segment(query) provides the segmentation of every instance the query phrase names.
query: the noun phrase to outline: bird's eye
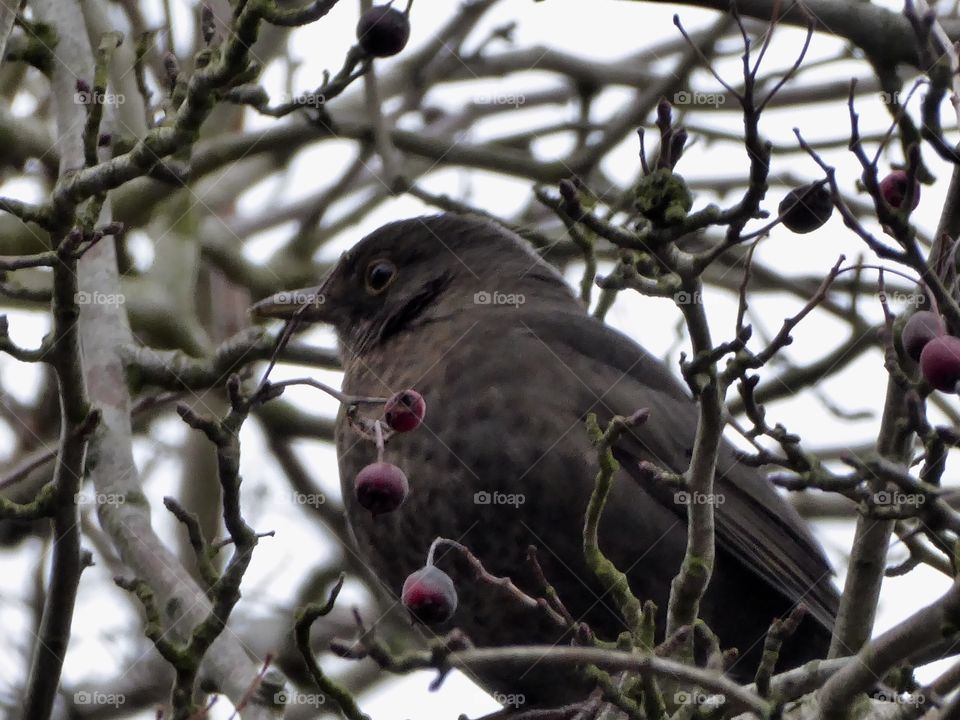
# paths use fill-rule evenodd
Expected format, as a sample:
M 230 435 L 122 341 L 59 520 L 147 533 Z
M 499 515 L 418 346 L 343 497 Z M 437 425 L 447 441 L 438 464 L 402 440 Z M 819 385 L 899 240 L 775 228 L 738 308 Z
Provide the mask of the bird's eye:
M 367 290 L 373 294 L 378 294 L 387 288 L 396 277 L 397 270 L 394 264 L 388 260 L 382 259 L 372 261 L 368 266 L 366 273 L 366 284 Z

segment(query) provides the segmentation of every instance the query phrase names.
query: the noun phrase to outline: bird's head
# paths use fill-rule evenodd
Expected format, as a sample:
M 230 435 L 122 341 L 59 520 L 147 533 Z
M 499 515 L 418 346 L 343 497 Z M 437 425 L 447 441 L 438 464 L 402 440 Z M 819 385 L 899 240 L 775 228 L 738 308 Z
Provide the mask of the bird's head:
M 572 293 L 559 274 L 536 255 L 520 238 L 498 225 L 479 218 L 445 214 L 398 221 L 377 229 L 344 254 L 319 286 L 279 293 L 252 306 L 254 316 L 289 319 L 295 316 L 306 322 L 321 322 L 333 325 L 344 344 L 359 352 L 429 319 L 493 303 L 498 298 L 558 295 L 569 301 Z

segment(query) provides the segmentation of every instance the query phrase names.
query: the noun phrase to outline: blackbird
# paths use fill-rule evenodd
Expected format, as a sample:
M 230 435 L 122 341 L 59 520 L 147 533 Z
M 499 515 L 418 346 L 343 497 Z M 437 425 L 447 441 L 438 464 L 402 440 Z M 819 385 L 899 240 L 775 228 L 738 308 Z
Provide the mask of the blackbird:
M 336 443 L 345 506 L 358 551 L 396 603 L 406 577 L 423 566 L 432 541 L 440 536 L 465 544 L 493 575 L 510 577 L 523 591 L 539 597 L 544 590 L 527 557 L 528 546 L 535 545 L 545 576 L 575 619 L 586 623 L 597 636 L 610 641 L 626 629 L 617 607 L 585 563 L 582 540 L 585 512 L 599 465 L 584 425 L 587 414 L 596 413 L 602 426 L 613 416 L 649 409 L 649 420 L 622 436 L 612 450 L 620 464 L 599 527 L 599 547 L 627 576 L 636 597 L 656 603 L 659 638 L 663 637 L 669 592 L 685 551 L 687 499 L 640 468 L 643 461 L 678 474 L 688 469 L 697 423 L 697 407 L 687 391 L 663 364 L 625 336 L 590 316 L 560 275 L 511 232 L 485 219 L 442 213 L 390 223 L 367 236 L 344 255 L 320 287 L 282 293 L 255 305 L 255 315 L 329 323 L 337 330 L 344 371 L 343 391 L 354 395 L 383 397 L 413 387 L 426 399 L 427 415 L 418 430 L 391 436 L 382 459 L 403 469 L 409 479 L 410 495 L 397 511 L 375 515 L 357 504 L 353 488 L 354 476 L 377 458 L 377 447 L 350 427 L 342 410 L 337 423 Z M 798 631 L 783 644 L 778 671 L 826 656 L 838 602 L 828 561 L 802 519 L 757 469 L 741 464 L 726 441 L 719 454 L 714 494 L 715 507 L 717 560 L 699 612 L 725 647 L 740 651 L 728 672 L 739 680 L 753 678 L 770 622 L 801 604 L 807 609 Z M 459 627 L 478 646 L 569 642 L 570 638 L 539 609 L 526 607 L 499 587 L 479 579 L 460 552 L 441 550 L 436 564 L 453 578 L 460 604 L 450 622 L 427 632 Z M 557 704 L 584 690 L 578 680 L 535 665 L 521 669 L 510 666 L 470 674 L 496 697 L 521 698 L 527 706 Z

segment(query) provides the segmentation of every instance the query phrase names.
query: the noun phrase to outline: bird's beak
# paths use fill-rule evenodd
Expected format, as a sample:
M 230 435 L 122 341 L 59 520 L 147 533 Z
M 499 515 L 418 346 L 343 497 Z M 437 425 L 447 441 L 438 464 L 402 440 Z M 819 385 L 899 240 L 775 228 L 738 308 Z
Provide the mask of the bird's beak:
M 319 286 L 281 292 L 257 302 L 250 308 L 250 312 L 254 317 L 261 318 L 300 319 L 306 322 L 331 322 L 332 318 L 330 308 L 326 302 L 325 292 L 326 284 Z

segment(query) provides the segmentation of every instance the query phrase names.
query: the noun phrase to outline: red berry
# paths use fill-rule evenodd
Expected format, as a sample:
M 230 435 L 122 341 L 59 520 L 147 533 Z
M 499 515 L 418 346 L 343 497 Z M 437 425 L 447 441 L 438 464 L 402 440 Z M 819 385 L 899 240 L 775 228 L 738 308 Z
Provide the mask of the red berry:
M 361 16 L 356 29 L 356 33 L 360 47 L 368 54 L 377 57 L 386 57 L 398 54 L 405 46 L 409 38 L 410 30 L 410 24 L 407 14 L 387 5 L 373 6 Z
M 452 579 L 443 571 L 432 565 L 427 565 L 408 576 L 403 585 L 401 596 L 402 603 L 418 620 L 429 625 L 443 623 L 450 619 L 455 612 L 458 602 L 457 594 Z
M 920 368 L 923 376 L 935 389 L 946 392 L 954 392 L 958 381 L 960 381 L 960 338 L 947 335 L 943 335 L 929 341 L 922 350 L 920 357 Z
M 923 310 L 915 313 L 908 319 L 903 328 L 901 335 L 901 345 L 904 352 L 915 361 L 919 361 L 923 348 L 934 338 L 944 335 L 946 331 L 942 318 L 937 314 L 931 311 Z
M 900 208 L 904 202 L 906 198 L 909 180 L 909 174 L 902 170 L 896 170 L 889 173 L 880 183 L 880 190 L 883 197 L 887 204 L 894 208 Z M 913 200 L 912 209 L 917 207 L 920 197 L 920 184 L 914 178 L 913 185 Z
M 795 233 L 802 234 L 811 232 L 819 228 L 827 222 L 833 211 L 833 201 L 829 190 L 822 184 L 812 183 L 791 190 L 781 202 L 778 209 L 783 225 Z
M 354 486 L 357 500 L 360 505 L 375 515 L 394 511 L 402 505 L 409 491 L 409 483 L 403 471 L 398 467 L 389 463 L 377 462 L 366 466 L 356 476 Z
M 389 427 L 397 432 L 408 432 L 417 428 L 421 423 L 425 415 L 426 405 L 422 395 L 415 390 L 407 389 L 394 395 L 385 403 L 384 416 L 385 422 Z

